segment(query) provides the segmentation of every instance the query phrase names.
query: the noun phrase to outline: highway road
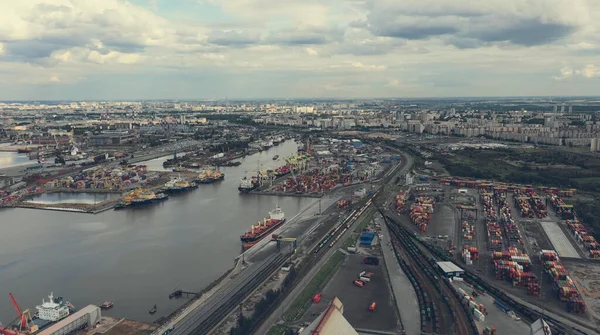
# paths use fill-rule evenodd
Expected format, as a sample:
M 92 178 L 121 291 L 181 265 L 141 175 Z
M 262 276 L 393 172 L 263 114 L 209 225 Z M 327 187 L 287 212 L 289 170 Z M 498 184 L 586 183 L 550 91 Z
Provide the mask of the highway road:
M 235 278 L 234 278 L 230 284 L 212 296 L 203 304 L 198 308 L 191 312 L 186 318 L 176 325 L 171 334 L 176 335 L 199 334 L 207 334 L 230 312 L 265 280 L 289 258 L 290 253 L 276 253 L 271 255 L 259 264 L 252 265 Z

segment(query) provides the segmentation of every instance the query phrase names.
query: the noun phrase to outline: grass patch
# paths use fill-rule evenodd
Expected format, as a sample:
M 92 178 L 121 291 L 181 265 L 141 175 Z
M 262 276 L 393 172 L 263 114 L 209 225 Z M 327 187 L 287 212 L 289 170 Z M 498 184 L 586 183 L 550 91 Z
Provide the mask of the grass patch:
M 294 331 L 292 329 L 282 325 L 275 325 L 268 331 L 267 335 L 282 335 L 291 334 L 289 333 Z
M 306 286 L 299 295 L 285 314 L 283 318 L 289 322 L 294 322 L 299 320 L 310 305 L 315 294 L 322 290 L 335 272 L 345 257 L 345 255 L 339 251 L 336 251 L 315 276 Z
M 345 250 L 349 247 L 351 247 L 355 246 L 356 242 L 356 240 L 354 236 L 352 236 L 350 237 L 344 241 L 341 247 L 344 251 Z
M 354 232 L 359 233 L 368 225 L 372 218 L 374 210 L 371 206 L 366 211 L 358 220 L 359 221 L 357 226 L 354 231 Z

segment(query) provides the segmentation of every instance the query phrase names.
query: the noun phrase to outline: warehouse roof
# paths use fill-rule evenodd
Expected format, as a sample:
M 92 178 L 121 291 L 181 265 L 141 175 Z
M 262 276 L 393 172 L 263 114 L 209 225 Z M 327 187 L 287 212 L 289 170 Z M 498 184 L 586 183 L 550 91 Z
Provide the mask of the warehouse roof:
M 301 335 L 309 335 L 313 334 L 326 335 L 359 335 L 344 317 L 343 314 L 343 305 L 337 297 L 334 297 L 334 299 L 323 313 L 306 328 L 302 331 Z
M 456 265 L 452 262 L 437 262 L 437 264 L 442 270 L 445 273 L 464 272 L 464 270 Z
M 539 319 L 532 324 L 531 325 L 531 330 L 530 334 L 533 335 L 550 335 L 551 333 L 550 328 L 546 322 L 542 319 Z
M 41 331 L 39 335 L 53 334 L 60 331 L 78 319 L 84 316 L 89 313 L 94 313 L 95 311 L 99 311 L 99 307 L 94 305 L 89 305 L 74 313 L 70 315 L 66 318 Z

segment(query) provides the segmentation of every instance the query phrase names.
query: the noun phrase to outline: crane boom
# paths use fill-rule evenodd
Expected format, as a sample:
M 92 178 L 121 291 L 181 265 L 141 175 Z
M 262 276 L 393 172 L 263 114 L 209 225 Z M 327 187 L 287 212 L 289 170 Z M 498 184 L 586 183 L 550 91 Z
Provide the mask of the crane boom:
M 27 321 L 23 316 L 22 310 L 20 308 L 16 300 L 12 294 L 11 292 L 9 295 L 13 306 L 17 313 L 20 320 L 21 327 L 23 328 L 27 328 Z

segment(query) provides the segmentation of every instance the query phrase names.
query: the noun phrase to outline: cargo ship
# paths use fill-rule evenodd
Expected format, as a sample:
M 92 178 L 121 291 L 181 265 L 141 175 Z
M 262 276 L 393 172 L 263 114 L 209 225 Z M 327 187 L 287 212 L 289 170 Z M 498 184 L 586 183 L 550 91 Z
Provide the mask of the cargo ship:
M 248 193 L 254 190 L 259 187 L 259 182 L 257 177 L 251 177 L 251 179 L 246 178 L 245 176 L 240 182 L 238 189 L 240 193 Z
M 224 173 L 218 170 L 210 169 L 205 169 L 199 175 L 197 181 L 202 184 L 207 184 L 223 180 L 225 176 Z
M 54 297 L 52 293 L 48 296 L 49 300 L 42 299 L 42 304 L 36 306 L 36 311 L 32 318 L 32 322 L 30 325 L 30 331 L 34 333 L 38 331 L 46 328 L 67 317 L 76 311 L 74 307 L 71 303 L 66 301 L 61 297 Z M 11 299 L 13 299 L 13 304 L 17 303 L 11 293 Z M 19 324 L 16 324 L 12 327 L 19 327 Z M 20 322 L 19 320 L 14 322 Z
M 161 193 L 155 193 L 151 191 L 138 189 L 133 191 L 126 195 L 123 199 L 114 209 L 120 209 L 128 207 L 134 207 L 139 206 L 146 205 L 158 202 L 168 199 L 168 195 Z
M 198 186 L 196 183 L 192 182 L 191 183 L 187 181 L 179 176 L 178 177 L 171 180 L 165 184 L 163 188 L 163 192 L 169 194 L 174 194 L 181 193 L 197 188 Z
M 242 241 L 243 248 L 245 249 L 249 248 L 253 246 L 278 227 L 285 222 L 286 218 L 284 213 L 278 205 L 276 208 L 269 212 L 269 218 L 264 219 L 263 224 L 259 221 L 257 225 L 252 225 L 251 230 L 240 236 L 240 240 Z
M 287 165 L 284 165 L 275 169 L 274 172 L 276 177 L 280 177 L 289 174 L 291 170 L 291 166 L 289 164 L 285 164 Z

